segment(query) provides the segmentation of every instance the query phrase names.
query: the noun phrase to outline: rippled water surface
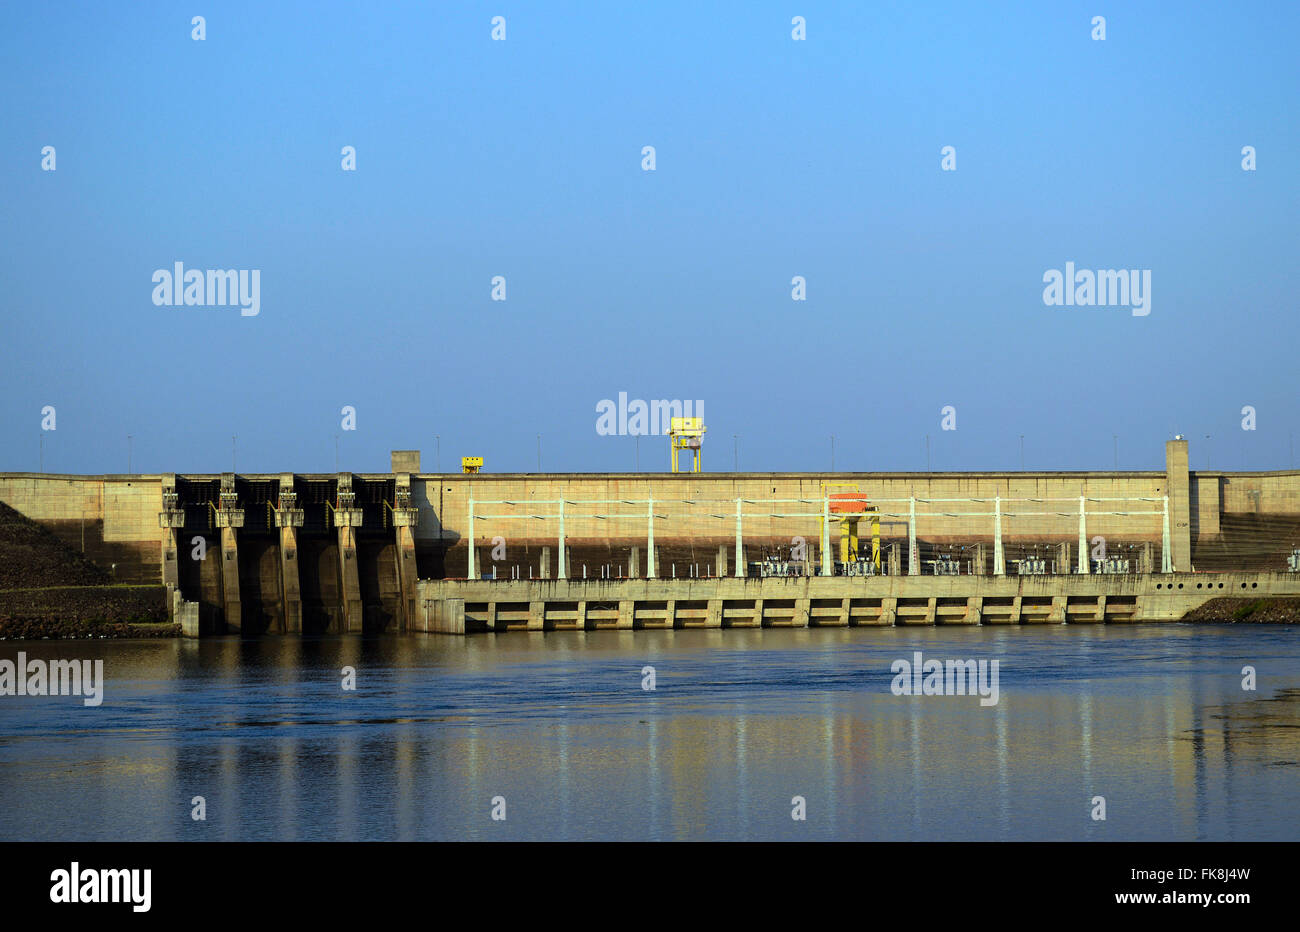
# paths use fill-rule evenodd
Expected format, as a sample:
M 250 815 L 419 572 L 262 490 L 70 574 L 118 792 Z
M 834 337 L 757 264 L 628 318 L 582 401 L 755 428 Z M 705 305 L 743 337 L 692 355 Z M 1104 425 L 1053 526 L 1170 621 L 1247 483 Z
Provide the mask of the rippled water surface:
M 0 658 L 103 658 L 106 682 L 103 705 L 87 709 L 77 697 L 0 697 L 0 839 L 360 839 L 1295 839 L 1300 837 L 1300 631 L 1278 627 L 1167 625 L 605 632 L 409 637 L 176 641 L 0 642 Z M 1000 702 L 988 708 L 971 696 L 894 696 L 890 664 L 919 650 L 932 659 L 999 660 Z M 1257 669 L 1258 691 L 1241 689 L 1245 665 Z M 790 818 L 794 796 L 806 799 L 807 821 Z M 190 819 L 195 796 L 206 799 L 207 821 Z M 1106 797 L 1106 821 L 1091 819 L 1094 796 Z M 341 689 L 343 667 L 355 667 L 357 690 Z M 491 819 L 492 799 L 505 798 L 505 821 Z M 646 665 L 655 667 L 655 691 L 641 688 Z

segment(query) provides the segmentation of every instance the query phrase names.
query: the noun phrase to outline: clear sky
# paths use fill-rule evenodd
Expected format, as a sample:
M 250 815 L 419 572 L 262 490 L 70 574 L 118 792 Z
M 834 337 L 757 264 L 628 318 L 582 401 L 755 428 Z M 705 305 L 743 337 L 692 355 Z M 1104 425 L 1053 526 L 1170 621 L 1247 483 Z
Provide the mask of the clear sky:
M 487 471 L 535 470 L 567 471 L 632 470 L 637 441 L 595 431 L 602 398 L 703 400 L 706 470 L 747 470 L 826 469 L 859 470 L 925 469 L 927 433 L 933 469 L 1002 468 L 1031 468 L 1099 468 L 1122 467 L 1163 468 L 1163 441 L 1179 431 L 1190 438 L 1192 467 L 1288 469 L 1297 413 L 1297 248 L 1300 244 L 1300 3 L 937 3 L 219 3 L 189 3 L 8 3 L 0 7 L 0 286 L 0 471 L 38 468 L 43 407 L 54 406 L 56 430 L 43 432 L 46 471 L 106 473 L 134 471 L 229 471 L 235 434 L 240 472 L 322 471 L 343 470 L 387 471 L 390 448 L 421 448 L 426 471 L 481 454 Z M 1150 315 L 1122 307 L 1045 306 L 1043 273 L 1069 262 L 1081 269 L 1151 269 Z M 154 305 L 153 273 L 181 261 L 190 269 L 260 270 L 260 309 Z M 640 438 L 640 468 L 668 469 L 668 438 Z M 343 406 L 355 406 L 356 431 L 341 430 Z M 956 171 L 941 170 L 942 147 L 955 147 Z M 492 301 L 492 277 L 506 278 L 506 301 Z M 1243 146 L 1256 147 L 1257 170 L 1243 171 Z M 794 276 L 806 278 L 806 301 L 791 300 Z M 206 39 L 193 40 L 191 16 L 205 16 Z M 342 147 L 355 147 L 356 171 L 342 170 Z M 806 40 L 792 40 L 792 17 L 805 17 Z M 643 171 L 642 147 L 655 146 L 655 171 Z M 1242 430 L 1243 406 L 1255 408 L 1256 431 Z M 496 15 L 506 17 L 506 41 L 491 39 Z M 941 429 L 945 405 L 956 408 L 956 430 Z M 55 171 L 41 170 L 44 146 L 55 147 Z M 1105 41 L 1092 39 L 1095 15 L 1106 16 Z

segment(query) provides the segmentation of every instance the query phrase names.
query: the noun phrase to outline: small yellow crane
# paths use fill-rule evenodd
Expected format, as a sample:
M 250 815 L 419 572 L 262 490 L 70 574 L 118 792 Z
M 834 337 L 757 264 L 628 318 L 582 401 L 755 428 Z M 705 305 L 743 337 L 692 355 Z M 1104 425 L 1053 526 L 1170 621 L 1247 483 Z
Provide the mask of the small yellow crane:
M 701 457 L 702 435 L 707 431 L 701 417 L 670 417 L 670 433 L 672 453 L 672 473 L 679 472 L 678 454 L 680 450 L 690 450 L 692 454 L 692 473 L 701 473 Z

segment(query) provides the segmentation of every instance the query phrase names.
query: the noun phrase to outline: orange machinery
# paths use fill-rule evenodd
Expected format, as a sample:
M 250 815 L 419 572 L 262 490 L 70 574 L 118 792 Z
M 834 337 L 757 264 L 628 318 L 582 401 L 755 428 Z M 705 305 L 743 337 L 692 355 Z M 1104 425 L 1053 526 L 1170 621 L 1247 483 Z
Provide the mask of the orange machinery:
M 827 492 L 829 514 L 839 518 L 840 528 L 840 562 L 845 564 L 859 560 L 859 548 L 858 523 L 865 517 L 870 517 L 872 534 L 871 561 L 878 574 L 881 568 L 880 545 L 880 521 L 877 509 L 870 504 L 866 494 L 858 490 L 856 485 L 846 484 L 836 484 L 824 487 L 847 487 L 850 491 Z

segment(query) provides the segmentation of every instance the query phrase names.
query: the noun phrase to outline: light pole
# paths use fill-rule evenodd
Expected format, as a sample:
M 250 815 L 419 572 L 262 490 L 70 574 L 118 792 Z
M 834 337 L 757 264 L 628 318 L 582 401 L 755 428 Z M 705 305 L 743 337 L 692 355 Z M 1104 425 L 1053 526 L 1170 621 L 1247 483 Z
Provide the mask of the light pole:
M 539 432 L 537 435 L 537 472 L 541 473 L 541 436 Z
M 236 441 L 237 435 L 232 435 L 232 473 L 236 471 Z
M 738 472 L 738 435 L 733 435 L 733 457 L 734 455 L 733 471 Z
M 441 474 L 440 455 L 440 435 L 435 435 L 436 445 L 436 464 L 437 472 Z
M 1024 435 L 1020 435 L 1020 466 L 1022 471 L 1025 470 L 1024 447 Z
M 926 448 L 927 472 L 931 472 L 930 434 L 925 434 Z
M 127 435 L 128 443 L 128 475 L 132 475 L 132 464 L 133 442 L 133 435 Z
M 835 470 L 835 436 L 831 434 L 830 439 L 831 461 L 830 470 L 833 474 Z

